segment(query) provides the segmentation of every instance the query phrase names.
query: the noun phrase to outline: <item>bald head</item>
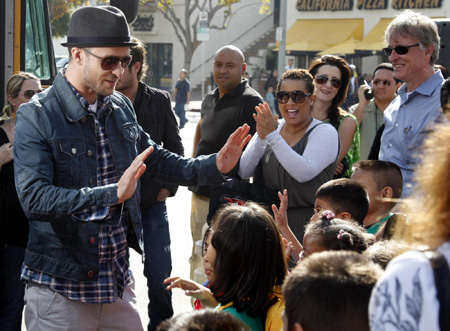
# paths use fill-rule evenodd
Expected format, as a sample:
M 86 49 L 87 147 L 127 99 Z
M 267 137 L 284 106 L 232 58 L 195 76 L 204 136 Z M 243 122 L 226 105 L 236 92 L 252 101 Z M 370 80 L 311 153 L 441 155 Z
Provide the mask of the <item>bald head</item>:
M 237 54 L 235 55 L 240 58 L 241 62 L 241 64 L 245 63 L 245 57 L 242 51 L 237 47 L 233 45 L 228 45 L 221 47 L 215 54 L 215 58 L 221 53 L 225 51 L 229 52 L 233 52 Z

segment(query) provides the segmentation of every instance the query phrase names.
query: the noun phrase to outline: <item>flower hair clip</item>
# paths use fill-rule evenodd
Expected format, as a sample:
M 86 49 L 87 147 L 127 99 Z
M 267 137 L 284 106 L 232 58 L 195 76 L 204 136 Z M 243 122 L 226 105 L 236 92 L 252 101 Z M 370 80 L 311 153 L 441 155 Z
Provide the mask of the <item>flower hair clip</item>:
M 338 234 L 337 237 L 338 240 L 341 240 L 342 236 L 342 235 L 345 231 L 342 229 L 341 229 Z
M 322 217 L 323 217 L 327 219 L 328 220 L 334 219 L 335 218 L 335 214 L 331 211 L 329 210 L 325 210 L 324 212 L 323 210 Z

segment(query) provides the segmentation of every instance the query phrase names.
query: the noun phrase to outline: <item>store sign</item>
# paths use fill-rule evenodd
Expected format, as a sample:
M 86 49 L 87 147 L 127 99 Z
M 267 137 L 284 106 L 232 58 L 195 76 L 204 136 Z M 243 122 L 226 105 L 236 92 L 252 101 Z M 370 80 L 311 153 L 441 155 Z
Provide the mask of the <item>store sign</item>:
M 210 32 L 208 20 L 208 12 L 204 11 L 199 14 L 199 21 L 197 29 L 197 40 L 200 41 L 209 41 L 210 37 Z
M 210 29 L 208 28 L 197 28 L 197 40 L 200 41 L 209 41 L 210 39 Z
M 402 9 L 414 9 L 433 8 L 441 8 L 442 6 L 442 0 L 392 0 L 392 8 L 397 10 Z
M 277 27 L 276 30 L 276 41 L 279 42 L 283 40 L 283 28 L 281 27 Z
M 357 0 L 357 9 L 371 10 L 378 9 L 387 9 L 388 0 Z M 396 0 L 392 0 L 394 1 Z
M 296 9 L 299 11 L 349 11 L 353 9 L 353 0 L 297 0 Z
M 154 26 L 154 19 L 153 15 L 145 16 L 138 15 L 138 16 L 135 21 L 132 25 L 134 31 L 152 31 Z

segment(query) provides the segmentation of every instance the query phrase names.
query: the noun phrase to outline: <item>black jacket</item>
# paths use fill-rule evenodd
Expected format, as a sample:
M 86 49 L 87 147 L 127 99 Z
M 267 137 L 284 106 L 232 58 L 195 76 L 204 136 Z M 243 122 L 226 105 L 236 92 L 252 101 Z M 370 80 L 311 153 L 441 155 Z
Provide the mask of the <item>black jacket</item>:
M 171 106 L 170 96 L 168 92 L 147 86 L 146 84 L 140 82 L 138 91 L 133 106 L 134 106 L 138 122 L 146 133 L 148 133 L 153 141 L 168 150 L 179 155 L 184 155 L 184 149 L 179 132 L 177 121 Z M 157 196 L 161 188 L 166 188 L 171 191 L 171 196 L 175 195 L 178 186 L 157 182 L 149 178 L 150 174 L 145 173 L 141 178 L 141 207 L 146 208 L 156 201 Z

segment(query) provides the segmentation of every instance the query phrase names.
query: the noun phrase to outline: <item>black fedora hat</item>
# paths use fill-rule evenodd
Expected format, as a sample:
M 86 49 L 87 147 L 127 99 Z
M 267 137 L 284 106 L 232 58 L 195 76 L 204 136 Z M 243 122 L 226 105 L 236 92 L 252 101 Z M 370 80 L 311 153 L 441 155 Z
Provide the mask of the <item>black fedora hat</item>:
M 60 44 L 65 47 L 121 47 L 134 46 L 138 44 L 131 42 L 129 28 L 125 16 L 118 8 L 111 6 L 90 6 L 77 9 L 72 15 L 70 20 L 67 41 Z

